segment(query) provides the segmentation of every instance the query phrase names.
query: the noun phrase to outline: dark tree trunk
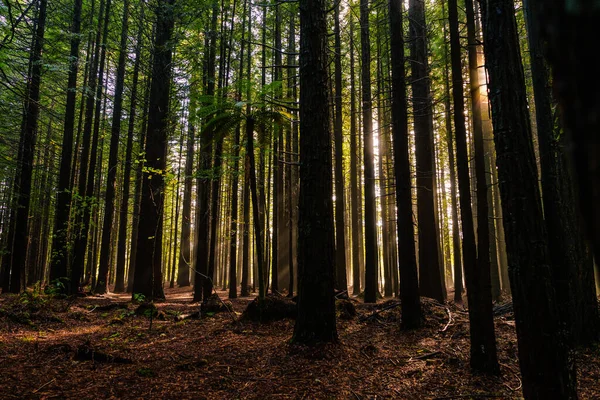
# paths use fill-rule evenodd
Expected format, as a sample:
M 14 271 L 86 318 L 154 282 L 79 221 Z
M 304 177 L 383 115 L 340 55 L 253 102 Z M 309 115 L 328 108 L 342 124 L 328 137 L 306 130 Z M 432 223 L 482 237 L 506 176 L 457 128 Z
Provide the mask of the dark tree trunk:
M 264 276 L 264 270 L 262 240 L 263 236 L 260 211 L 258 205 L 259 203 L 254 152 L 254 140 L 253 135 L 255 122 L 252 116 L 246 117 L 246 153 L 249 177 L 248 176 L 252 202 L 255 236 L 257 267 L 257 274 L 254 275 L 254 279 L 258 281 L 259 292 L 258 296 L 261 303 L 264 300 L 266 292 Z
M 327 38 L 326 3 L 322 0 L 301 0 L 299 4 L 300 12 L 300 84 L 302 88 L 300 95 L 300 153 L 301 157 L 298 244 L 298 315 L 294 329 L 293 342 L 308 344 L 319 342 L 337 342 L 337 334 L 335 317 L 334 282 L 335 278 L 334 227 L 332 196 L 332 158 L 329 124 L 327 57 Z
M 83 204 L 82 216 L 80 232 L 75 241 L 73 262 L 70 277 L 70 289 L 72 294 L 77 291 L 83 274 L 85 261 L 86 250 L 91 251 L 88 247 L 88 237 L 90 226 L 92 208 L 97 205 L 98 197 L 94 200 L 95 177 L 96 171 L 96 155 L 98 151 L 98 144 L 100 133 L 100 123 L 104 119 L 101 115 L 102 108 L 101 106 L 106 56 L 106 50 L 108 38 L 108 28 L 110 20 L 110 14 L 111 0 L 107 0 L 103 17 L 98 20 L 105 20 L 98 25 L 103 27 L 102 42 L 97 42 L 97 56 L 99 49 L 98 77 L 94 75 L 90 81 L 97 79 L 95 96 L 90 95 L 87 106 L 88 112 L 84 129 L 84 143 L 87 137 L 88 149 L 92 126 L 92 115 L 94 115 L 93 122 L 93 134 L 91 146 L 89 150 L 89 166 L 85 159 L 87 151 L 85 142 L 80 168 L 79 195 L 85 194 L 85 204 Z M 94 288 L 98 282 L 94 281 Z M 99 280 L 104 278 L 99 276 Z M 103 111 L 106 112 L 106 106 Z
M 190 89 L 190 99 L 188 115 L 188 134 L 186 146 L 186 158 L 184 172 L 184 191 L 182 217 L 180 248 L 178 270 L 177 283 L 179 287 L 185 287 L 190 285 L 190 265 L 192 264 L 191 243 L 191 223 L 192 187 L 193 181 L 194 145 L 196 128 L 195 125 L 197 91 L 193 83 Z
M 209 274 L 210 228 L 210 186 L 211 180 L 208 176 L 211 168 L 212 145 L 213 137 L 207 131 L 200 135 L 200 151 L 199 170 L 201 174 L 197 181 L 197 199 L 198 203 L 196 221 L 197 219 L 196 251 L 194 290 L 194 301 L 199 301 L 210 296 L 210 292 L 206 293 L 206 289 L 212 289 L 212 278 Z M 206 61 L 204 77 L 206 94 L 210 96 L 214 96 L 215 86 L 216 29 L 218 14 L 218 6 L 215 0 L 212 9 L 210 32 L 206 35 L 205 46 Z
M 416 163 L 417 207 L 419 262 L 419 278 L 421 295 L 433 298 L 441 302 L 445 300 L 439 263 L 438 231 L 436 223 L 436 211 L 434 201 L 436 188 L 435 186 L 432 111 L 427 53 L 427 44 L 424 0 L 409 0 L 409 11 L 410 51 L 415 141 Z
M 335 189 L 336 205 L 335 209 L 336 243 L 336 289 L 342 291 L 347 290 L 346 260 L 344 213 L 345 206 L 344 201 L 343 149 L 343 145 L 342 92 L 341 40 L 340 27 L 340 5 L 338 1 L 335 5 L 334 27 L 335 43 L 334 51 L 335 55 L 334 59 L 335 65 L 335 113 L 334 130 L 335 152 Z
M 123 7 L 124 7 L 121 31 L 121 37 L 114 98 L 110 145 L 106 185 L 104 218 L 103 223 L 100 256 L 100 261 L 98 278 L 94 292 L 98 294 L 102 294 L 108 292 L 108 278 L 111 255 L 110 251 L 111 237 L 115 204 L 115 190 L 118 162 L 118 152 L 121 130 L 121 116 L 123 104 L 123 93 L 125 74 L 125 67 L 127 48 L 128 16 L 129 0 L 124 0 Z M 125 271 L 119 271 L 122 277 Z
M 25 288 L 25 270 L 26 258 L 29 240 L 28 233 L 28 225 L 34 161 L 38 122 L 41 76 L 43 66 L 42 59 L 42 51 L 44 43 L 44 38 L 47 4 L 47 0 L 40 0 L 35 33 L 35 38 L 31 58 L 32 65 L 28 85 L 24 116 L 24 124 L 22 132 L 20 155 L 17 176 L 17 184 L 13 193 L 15 199 L 16 209 L 13 215 L 15 222 L 13 227 L 15 231 L 14 238 L 10 255 L 11 259 L 11 275 L 9 292 L 18 293 Z
M 356 93 L 355 82 L 354 59 L 354 25 L 352 13 L 349 14 L 350 34 L 350 109 L 350 176 L 351 194 L 352 248 L 352 257 L 353 295 L 358 295 L 360 292 L 360 280 L 359 241 L 362 233 L 359 229 L 359 210 L 358 171 L 357 160 L 359 156 L 357 146 L 356 107 Z
M 246 156 L 243 193 L 243 227 L 242 260 L 241 283 L 241 289 L 240 294 L 243 298 L 249 295 L 248 286 L 249 288 L 249 273 L 250 247 L 249 227 L 250 217 L 250 205 L 249 170 L 249 160 Z
M 465 109 L 463 87 L 461 53 L 458 20 L 458 8 L 456 0 L 448 0 L 452 71 L 452 88 L 454 107 L 454 117 L 457 153 L 457 167 L 460 198 L 461 220 L 463 239 L 462 245 L 469 313 L 471 346 L 470 355 L 471 368 L 477 371 L 494 374 L 499 372 L 495 339 L 491 293 L 489 251 L 489 239 L 487 217 L 487 187 L 485 183 L 485 171 L 483 161 L 483 146 L 479 100 L 479 88 L 477 80 L 477 70 L 473 68 L 472 57 L 477 55 L 470 48 L 469 55 L 470 78 L 473 114 L 479 113 L 479 116 L 473 116 L 474 124 L 473 128 L 476 145 L 476 163 L 481 169 L 477 169 L 477 190 L 479 197 L 477 202 L 478 220 L 478 231 L 479 247 L 476 246 L 472 212 L 469 172 L 469 162 L 464 114 Z M 472 13 L 472 4 L 466 0 L 467 14 Z M 469 39 L 473 40 L 472 32 L 469 32 Z M 469 46 L 475 46 L 474 42 L 469 42 Z
M 114 291 L 118 293 L 125 291 L 125 271 L 127 240 L 127 230 L 129 226 L 129 205 L 133 144 L 135 124 L 135 119 L 137 108 L 137 96 L 140 65 L 142 35 L 144 25 L 140 23 L 138 29 L 136 44 L 135 62 L 133 71 L 131 95 L 130 96 L 130 108 L 124 170 L 122 199 L 120 210 L 120 218 L 118 242 L 118 250 L 116 268 L 116 279 Z M 140 20 L 143 19 L 143 5 L 142 3 Z
M 369 5 L 368 0 L 360 0 L 361 47 L 362 57 L 361 71 L 363 118 L 364 148 L 365 212 L 365 291 L 364 302 L 373 303 L 377 302 L 378 282 L 377 278 L 379 266 L 378 260 L 377 237 L 376 203 L 374 165 L 372 122 L 371 67 L 369 28 Z
M 143 174 L 142 196 L 140 208 L 139 233 L 137 241 L 138 250 L 135 269 L 133 294 L 140 293 L 149 299 L 164 298 L 162 271 L 161 267 L 162 257 L 162 241 L 164 202 L 164 180 L 162 172 L 166 170 L 167 142 L 169 106 L 169 96 L 165 95 L 170 92 L 172 60 L 172 37 L 174 26 L 173 5 L 175 0 L 161 0 L 157 8 L 156 36 L 154 48 L 154 59 L 152 69 L 152 81 L 149 102 L 149 116 L 145 147 L 147 171 Z
M 547 43 L 547 58 L 553 69 L 553 85 L 561 107 L 562 122 L 568 135 L 568 143 L 571 159 L 576 175 L 578 195 L 587 235 L 592 244 L 596 263 L 600 261 L 600 211 L 597 206 L 600 202 L 600 141 L 598 140 L 600 105 L 598 94 L 600 90 L 600 80 L 599 76 L 582 73 L 581 66 L 595 65 L 595 52 L 589 50 L 597 47 L 597 31 L 600 12 L 596 1 L 586 0 L 574 3 L 563 0 L 542 1 L 532 0 L 534 15 L 540 22 L 543 36 Z M 587 281 L 592 282 L 591 276 Z
M 150 91 L 150 77 L 148 76 L 145 83 L 145 92 L 143 102 L 142 125 L 139 133 L 138 142 L 138 154 L 137 167 L 135 173 L 135 186 L 133 200 L 132 227 L 128 275 L 127 282 L 127 293 L 133 293 L 133 285 L 137 255 L 137 249 L 139 226 L 142 187 L 143 179 L 144 157 L 142 157 L 146 139 L 146 131 L 148 110 L 148 106 Z
M 527 24 L 533 87 L 535 98 L 535 111 L 540 159 L 543 208 L 548 238 L 549 252 L 555 274 L 558 303 L 562 318 L 574 343 L 579 344 L 594 340 L 598 335 L 598 313 L 596 304 L 592 262 L 588 262 L 586 244 L 579 226 L 578 211 L 576 205 L 569 201 L 569 194 L 573 189 L 568 170 L 564 171 L 567 165 L 559 163 L 565 153 L 557 138 L 560 133 L 555 131 L 549 86 L 549 73 L 543 55 L 543 44 L 539 35 L 538 21 L 534 17 L 530 1 L 525 0 L 524 5 Z
M 73 22 L 71 28 L 70 58 L 71 62 L 68 79 L 68 84 L 64 130 L 61 151 L 61 157 L 54 222 L 52 248 L 52 255 L 50 269 L 50 280 L 67 277 L 69 260 L 68 239 L 68 227 L 71 197 L 70 186 L 71 180 L 70 171 L 73 154 L 73 136 L 75 115 L 76 97 L 80 36 L 82 0 L 74 0 Z
M 447 40 L 444 43 L 444 81 L 445 101 L 444 101 L 446 129 L 446 137 L 448 152 L 449 170 L 450 174 L 451 204 L 452 210 L 451 214 L 452 224 L 452 236 L 454 275 L 454 301 L 462 305 L 463 283 L 461 253 L 457 199 L 455 159 L 453 142 L 450 99 L 450 89 L 448 65 L 450 63 Z M 446 25 L 444 22 L 444 37 L 446 37 Z
M 296 226 L 294 219 L 296 199 L 294 188 L 298 179 L 294 179 L 297 175 L 297 167 L 293 166 L 292 161 L 298 157 L 293 155 L 297 154 L 292 147 L 292 137 L 296 137 L 297 125 L 297 116 L 294 112 L 294 120 L 287 131 L 286 140 L 286 147 L 288 166 L 286 173 L 286 188 L 287 208 L 288 238 L 289 266 L 288 271 L 289 276 L 288 297 L 293 297 L 294 293 L 295 256 L 294 249 L 294 229 Z M 296 25 L 295 27 L 296 12 L 296 8 L 291 8 L 289 18 L 288 56 L 287 61 L 288 65 L 294 65 L 296 61 L 295 53 L 296 49 L 295 43 L 296 39 Z M 288 91 L 287 96 L 295 101 L 297 97 L 296 80 L 296 71 L 288 69 Z
M 407 329 L 419 328 L 421 321 L 421 315 L 418 282 L 412 207 L 411 180 L 409 154 L 409 140 L 406 93 L 406 79 L 402 15 L 402 0 L 390 0 L 389 5 L 390 33 L 391 40 L 392 104 L 392 127 L 394 159 L 394 170 L 396 189 L 397 223 L 400 284 L 400 295 L 402 307 L 402 326 Z
M 489 77 L 489 94 L 491 103 L 497 158 L 497 163 L 511 285 L 516 325 L 524 397 L 528 399 L 545 399 L 550 398 L 577 399 L 575 369 L 570 358 L 565 336 L 559 327 L 559 314 L 548 250 L 548 241 L 543 219 L 525 85 L 513 4 L 513 0 L 490 0 L 481 4 L 484 24 L 484 47 Z

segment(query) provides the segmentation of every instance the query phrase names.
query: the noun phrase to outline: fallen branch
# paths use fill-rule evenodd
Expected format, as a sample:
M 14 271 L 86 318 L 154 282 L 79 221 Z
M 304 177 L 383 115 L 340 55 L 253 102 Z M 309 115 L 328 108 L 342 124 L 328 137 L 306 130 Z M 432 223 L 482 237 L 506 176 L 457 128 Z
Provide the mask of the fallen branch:
M 452 322 L 453 320 L 452 315 L 450 309 L 446 307 L 446 310 L 448 314 L 449 319 L 448 322 L 440 332 L 445 332 Z
M 361 317 L 358 321 L 363 322 L 376 316 L 383 312 L 397 307 L 401 305 L 402 304 L 398 302 L 387 306 L 365 317 Z
M 34 394 L 41 390 L 44 387 L 57 380 L 55 379 L 57 378 L 55 378 L 50 381 L 44 384 L 37 389 L 32 392 L 32 394 Z
M 422 360 L 430 358 L 435 356 L 442 353 L 440 352 L 442 351 L 435 351 L 430 353 L 429 353 L 418 356 L 411 356 L 408 361 L 409 362 L 415 360 Z

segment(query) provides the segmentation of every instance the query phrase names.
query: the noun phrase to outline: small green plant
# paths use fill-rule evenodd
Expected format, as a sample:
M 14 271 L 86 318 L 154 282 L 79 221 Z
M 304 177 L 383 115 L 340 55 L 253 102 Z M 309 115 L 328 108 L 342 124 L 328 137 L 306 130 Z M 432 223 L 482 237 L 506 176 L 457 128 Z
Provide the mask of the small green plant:
M 146 298 L 144 294 L 140 293 L 134 293 L 133 296 L 133 302 L 139 303 L 143 303 L 144 302 Z

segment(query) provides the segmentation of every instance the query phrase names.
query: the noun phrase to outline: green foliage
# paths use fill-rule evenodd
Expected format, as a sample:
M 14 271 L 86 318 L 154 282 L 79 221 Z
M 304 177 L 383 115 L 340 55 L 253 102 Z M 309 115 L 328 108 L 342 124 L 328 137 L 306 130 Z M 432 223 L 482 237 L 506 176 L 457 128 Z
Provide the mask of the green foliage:
M 142 303 L 145 301 L 146 297 L 141 293 L 134 293 L 132 297 L 134 303 Z

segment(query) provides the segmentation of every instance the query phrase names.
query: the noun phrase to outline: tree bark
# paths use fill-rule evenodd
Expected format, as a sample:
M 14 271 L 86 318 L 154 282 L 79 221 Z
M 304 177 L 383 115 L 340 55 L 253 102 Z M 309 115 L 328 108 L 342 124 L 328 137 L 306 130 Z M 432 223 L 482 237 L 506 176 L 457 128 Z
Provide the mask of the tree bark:
M 328 79 L 326 2 L 322 0 L 300 0 L 300 85 L 302 89 L 300 93 L 300 184 L 298 246 L 298 316 L 295 324 L 292 342 L 310 344 L 317 342 L 337 342 L 337 332 L 335 319 L 334 278 L 335 265 L 334 242 L 334 223 L 332 197 L 333 190 L 331 138 L 329 130 L 329 114 L 327 86 Z
M 524 397 L 528 399 L 543 399 L 550 398 L 577 399 L 575 370 L 566 345 L 566 339 L 559 326 L 559 314 L 548 250 L 548 241 L 542 214 L 542 207 L 539 190 L 523 70 L 520 55 L 513 0 L 489 0 L 482 4 L 485 52 L 489 77 L 489 94 L 491 103 L 497 159 L 497 163 L 511 285 L 512 290 Z
M 391 39 L 392 105 L 392 126 L 394 161 L 394 170 L 396 189 L 396 197 L 399 265 L 400 281 L 400 294 L 402 309 L 402 327 L 408 329 L 414 329 L 419 327 L 421 323 L 421 315 L 414 231 L 412 205 L 411 177 L 409 155 L 409 140 L 406 89 L 406 79 L 404 47 L 402 5 L 402 0 L 390 0 L 389 4 L 390 34 Z
M 174 19 L 173 10 L 174 0 L 161 0 L 156 7 L 157 18 L 152 73 L 153 78 L 150 91 L 148 121 L 145 150 L 147 168 L 143 175 L 142 196 L 140 207 L 139 231 L 137 240 L 138 252 L 136 260 L 133 288 L 134 297 L 138 292 L 144 295 L 147 299 L 164 298 L 162 268 L 162 246 L 164 202 L 164 192 L 165 188 L 163 174 L 166 169 L 168 117 L 169 113 L 169 96 L 165 95 L 170 92 L 172 60 L 172 38 L 174 27 Z

